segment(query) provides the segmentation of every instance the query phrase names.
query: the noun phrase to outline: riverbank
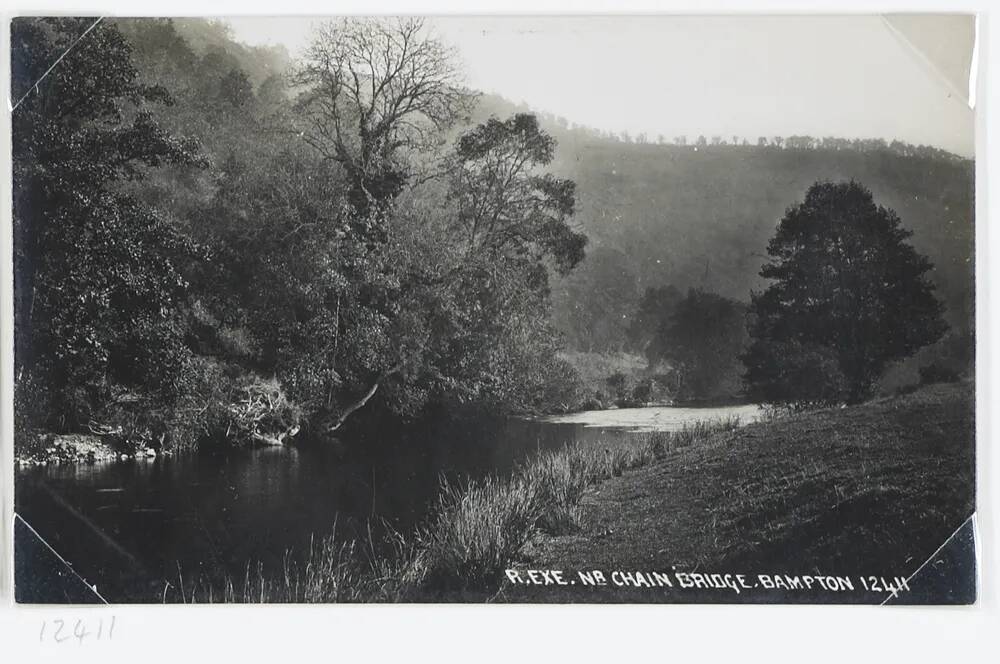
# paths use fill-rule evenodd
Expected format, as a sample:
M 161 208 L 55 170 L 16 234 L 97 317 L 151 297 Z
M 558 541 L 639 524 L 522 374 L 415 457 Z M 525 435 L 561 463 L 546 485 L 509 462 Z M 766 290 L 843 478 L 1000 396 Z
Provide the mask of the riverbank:
M 581 530 L 569 536 L 538 535 L 525 549 L 513 569 L 564 570 L 564 576 L 587 570 L 661 571 L 762 574 L 872 575 L 888 578 L 910 576 L 974 512 L 974 388 L 969 382 L 926 386 L 910 394 L 875 400 L 855 407 L 819 410 L 746 426 L 738 430 L 714 432 L 694 445 L 673 450 L 651 465 L 605 482 L 581 500 Z M 506 582 L 499 598 L 513 602 L 802 601 L 873 601 L 856 594 L 833 597 L 807 593 L 776 593 L 686 592 L 609 585 L 600 587 L 519 585 Z
M 85 464 L 108 463 L 138 459 L 152 459 L 162 455 L 170 455 L 169 450 L 159 450 L 143 445 L 126 442 L 115 436 L 79 434 L 40 434 L 31 438 L 30 442 L 16 447 L 14 461 L 16 466 L 22 467 L 68 464 Z
M 755 422 L 764 416 L 765 410 L 758 406 L 750 404 L 738 404 L 723 408 L 710 409 L 696 406 L 672 406 L 650 405 L 634 408 L 620 408 L 601 410 L 590 410 L 564 414 L 541 416 L 538 421 L 551 424 L 578 424 L 585 427 L 600 428 L 619 428 L 634 431 L 670 431 L 682 428 L 684 423 L 695 418 L 710 424 L 716 421 L 724 421 L 736 418 L 743 424 Z
M 511 583 L 507 570 L 562 570 L 565 576 L 588 570 L 637 570 L 909 576 L 974 510 L 973 388 L 969 383 L 926 386 L 911 394 L 876 400 L 859 406 L 812 411 L 742 426 L 735 420 L 685 427 L 675 432 L 639 432 L 609 448 L 596 443 L 542 454 L 508 478 L 492 477 L 463 486 L 445 486 L 428 520 L 412 534 L 391 534 L 378 545 L 330 536 L 311 547 L 304 558 L 275 571 L 251 566 L 240 580 L 181 579 L 163 596 L 166 601 L 255 601 L 278 602 L 383 601 L 637 602 L 682 601 L 879 601 L 879 595 L 850 594 L 833 599 L 806 592 L 796 596 L 705 593 L 679 596 L 620 587 L 532 586 Z
M 690 445 L 710 432 L 739 426 L 735 418 L 710 424 L 694 423 L 672 432 L 639 432 L 624 436 L 616 434 L 538 453 L 509 471 L 460 484 L 444 483 L 417 526 L 400 534 L 379 519 L 370 522 L 367 529 L 348 524 L 302 548 L 287 552 L 282 565 L 266 567 L 253 558 L 237 575 L 215 576 L 206 565 L 194 571 L 180 570 L 167 586 L 159 586 L 165 602 L 328 602 L 351 601 L 414 602 L 437 601 L 489 601 L 496 595 L 506 572 L 538 533 L 557 535 L 577 532 L 580 526 L 580 501 L 594 485 L 654 462 L 670 450 Z

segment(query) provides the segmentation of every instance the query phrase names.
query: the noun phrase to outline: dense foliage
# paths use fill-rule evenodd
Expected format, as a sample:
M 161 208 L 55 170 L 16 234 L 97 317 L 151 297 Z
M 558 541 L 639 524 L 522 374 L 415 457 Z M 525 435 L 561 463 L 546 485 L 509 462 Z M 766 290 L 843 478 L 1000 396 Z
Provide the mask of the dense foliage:
M 869 397 L 886 366 L 941 338 L 947 328 L 927 274 L 932 270 L 931 262 L 906 242 L 912 233 L 903 228 L 895 211 L 876 205 L 870 191 L 855 181 L 836 183 L 819 182 L 810 187 L 803 202 L 788 209 L 767 249 L 772 260 L 761 268 L 761 276 L 775 283 L 752 297 L 752 343 L 746 355 L 747 379 L 751 397 L 769 403 L 855 403 Z
M 676 307 L 683 297 L 680 291 L 672 285 L 661 287 L 648 287 L 639 302 L 637 309 L 631 317 L 626 333 L 626 339 L 631 348 L 642 352 L 651 365 L 664 358 L 669 351 L 663 331 L 668 328 Z
M 934 272 L 904 261 L 896 267 L 938 287 L 955 333 L 938 345 L 966 349 L 971 331 L 971 162 L 919 146 L 806 138 L 651 142 L 642 137 L 602 135 L 463 88 L 455 55 L 417 20 L 339 20 L 320 27 L 301 61 L 293 62 L 283 49 L 236 44 L 224 23 L 194 19 L 21 18 L 12 22 L 16 381 L 18 430 L 100 431 L 172 446 L 208 439 L 280 442 L 303 427 L 319 435 L 382 418 L 406 421 L 437 407 L 529 412 L 735 394 L 733 363 L 742 342 L 733 323 L 750 288 L 766 283 L 752 274 L 783 205 L 816 178 L 860 177 L 906 217 L 918 250 L 934 258 Z M 836 377 L 846 360 L 829 346 L 773 334 L 770 345 L 808 383 L 817 370 L 830 378 L 816 400 L 863 396 L 885 364 L 922 346 L 923 339 L 884 343 L 877 366 Z M 949 371 L 968 359 L 950 351 Z
M 475 95 L 459 87 L 452 53 L 424 30 L 420 20 L 344 20 L 322 26 L 304 60 L 293 67 L 280 53 L 237 47 L 218 23 L 162 20 L 18 19 L 13 30 L 15 96 L 25 96 L 15 112 L 15 218 L 19 416 L 21 428 L 114 431 L 176 446 L 208 438 L 279 442 L 306 425 L 319 435 L 339 429 L 362 409 L 402 418 L 417 417 L 430 405 L 460 404 L 503 412 L 567 408 L 575 403 L 575 377 L 558 355 L 559 338 L 549 323 L 549 276 L 566 274 L 583 259 L 584 237 L 568 224 L 574 209 L 574 184 L 543 172 L 554 158 L 555 141 L 527 114 L 462 126 Z
M 745 305 L 713 293 L 692 289 L 675 304 L 668 319 L 662 322 L 655 338 L 648 351 L 651 360 L 666 360 L 672 365 L 674 375 L 673 388 L 675 396 L 684 400 L 733 399 L 743 394 L 741 353 L 745 350 L 747 339 Z
M 18 103 L 13 115 L 16 373 L 20 390 L 34 423 L 79 428 L 100 408 L 126 391 L 154 392 L 167 401 L 175 397 L 182 388 L 188 353 L 182 342 L 183 331 L 178 306 L 190 286 L 183 273 L 184 264 L 195 258 L 194 246 L 155 211 L 117 188 L 119 182 L 141 178 L 145 168 L 167 164 L 200 165 L 195 147 L 189 142 L 176 139 L 158 125 L 147 108 L 152 104 L 170 104 L 171 98 L 163 87 L 142 84 L 131 61 L 131 46 L 113 26 L 90 19 L 16 19 L 12 24 L 12 92 Z M 58 67 L 48 68 L 62 56 Z

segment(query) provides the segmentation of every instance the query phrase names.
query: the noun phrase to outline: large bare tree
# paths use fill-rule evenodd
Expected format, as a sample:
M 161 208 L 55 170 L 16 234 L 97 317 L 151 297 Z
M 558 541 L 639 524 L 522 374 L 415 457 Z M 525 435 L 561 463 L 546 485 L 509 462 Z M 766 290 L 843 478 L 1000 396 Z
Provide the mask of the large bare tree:
M 474 96 L 462 86 L 457 58 L 453 50 L 429 32 L 422 18 L 371 19 L 349 18 L 323 24 L 317 29 L 295 82 L 304 87 L 297 101 L 301 136 L 325 158 L 337 161 L 345 169 L 351 185 L 350 200 L 360 221 L 368 221 L 396 197 L 413 175 L 413 154 L 426 154 L 444 142 L 444 131 L 469 113 Z

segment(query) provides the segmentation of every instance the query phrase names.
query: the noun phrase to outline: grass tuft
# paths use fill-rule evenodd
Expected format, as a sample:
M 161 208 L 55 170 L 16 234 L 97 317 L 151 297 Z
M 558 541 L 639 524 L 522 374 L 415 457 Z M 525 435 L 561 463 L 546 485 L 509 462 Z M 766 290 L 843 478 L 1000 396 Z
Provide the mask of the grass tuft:
M 534 533 L 543 506 L 532 482 L 521 474 L 506 481 L 492 477 L 462 487 L 444 482 L 432 521 L 417 532 L 417 564 L 420 569 L 420 586 L 434 592 L 475 591 L 498 586 L 504 570 L 508 567 Z
M 539 530 L 546 533 L 556 535 L 572 533 L 579 529 L 580 521 L 579 504 L 593 480 L 593 467 L 589 457 L 576 447 L 567 447 L 560 451 L 544 453 L 523 469 L 520 473 L 532 487 L 543 509 L 537 523 Z

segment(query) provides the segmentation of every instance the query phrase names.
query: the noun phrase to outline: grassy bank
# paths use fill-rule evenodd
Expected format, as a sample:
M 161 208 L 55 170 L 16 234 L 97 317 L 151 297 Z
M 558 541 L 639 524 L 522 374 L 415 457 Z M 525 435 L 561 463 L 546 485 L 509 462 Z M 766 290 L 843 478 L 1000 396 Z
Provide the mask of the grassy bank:
M 855 407 L 818 410 L 753 424 L 735 431 L 711 433 L 694 445 L 670 451 L 661 461 L 629 475 L 606 482 L 581 502 L 582 526 L 576 535 L 536 537 L 520 562 L 520 568 L 575 570 L 669 570 L 755 574 L 759 573 L 910 576 L 975 510 L 974 398 L 971 382 L 927 386 L 909 394 L 880 399 Z M 636 588 L 539 588 L 507 586 L 501 595 L 509 601 L 672 601 L 666 593 L 636 592 Z M 767 601 L 863 601 L 861 597 L 776 594 Z M 717 593 L 682 595 L 686 601 L 747 601 L 748 597 Z
M 540 455 L 507 478 L 489 477 L 463 485 L 444 484 L 427 521 L 411 534 L 370 535 L 366 540 L 342 539 L 335 533 L 313 543 L 302 556 L 288 555 L 280 571 L 250 564 L 239 578 L 210 579 L 178 572 L 177 579 L 163 592 L 163 601 L 198 602 L 479 601 L 492 599 L 501 587 L 505 570 L 521 558 L 528 545 L 539 536 L 577 533 L 582 522 L 581 502 L 596 484 L 648 465 L 715 432 L 734 430 L 739 421 L 734 419 L 710 426 L 699 424 L 674 432 L 643 432 L 612 448 L 572 446 Z
M 974 487 L 973 418 L 970 384 L 929 386 L 909 395 L 879 400 L 852 408 L 819 410 L 738 427 L 735 421 L 690 427 L 675 433 L 639 433 L 616 447 L 572 447 L 539 456 L 508 478 L 488 478 L 463 486 L 444 486 L 430 518 L 414 534 L 389 536 L 388 542 L 341 541 L 334 535 L 316 543 L 301 560 L 277 571 L 249 567 L 243 578 L 217 583 L 183 579 L 163 597 L 168 601 L 255 601 L 278 602 L 379 601 L 658 601 L 618 588 L 526 587 L 506 583 L 506 568 L 575 570 L 622 569 L 738 570 L 838 574 L 910 574 L 972 512 Z

